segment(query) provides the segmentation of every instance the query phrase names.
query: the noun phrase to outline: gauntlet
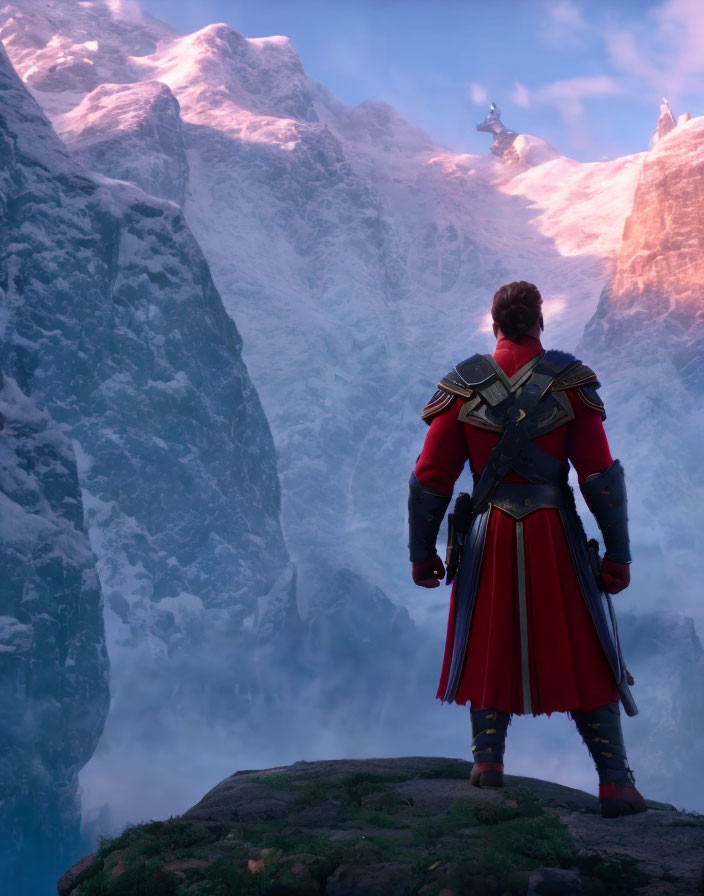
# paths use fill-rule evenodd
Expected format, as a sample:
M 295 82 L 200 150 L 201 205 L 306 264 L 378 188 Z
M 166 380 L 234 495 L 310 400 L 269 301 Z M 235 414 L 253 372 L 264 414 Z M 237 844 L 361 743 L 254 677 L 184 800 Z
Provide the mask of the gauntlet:
M 451 495 L 443 495 L 427 488 L 412 473 L 409 482 L 409 498 L 408 502 L 409 520 L 409 539 L 410 561 L 415 562 L 420 562 L 434 557 L 436 553 L 436 542 L 439 529 L 451 499 Z
M 626 488 L 623 468 L 618 458 L 605 471 L 588 476 L 580 487 L 588 508 L 594 516 L 602 533 L 605 547 L 605 559 L 621 563 L 631 563 L 629 544 Z

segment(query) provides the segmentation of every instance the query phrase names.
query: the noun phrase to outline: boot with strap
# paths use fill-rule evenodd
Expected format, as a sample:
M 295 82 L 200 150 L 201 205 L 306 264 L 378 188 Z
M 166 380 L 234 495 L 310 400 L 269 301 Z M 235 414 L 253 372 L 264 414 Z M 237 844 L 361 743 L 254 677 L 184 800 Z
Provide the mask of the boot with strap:
M 476 710 L 471 708 L 470 713 L 473 738 L 472 742 L 473 764 L 470 775 L 470 784 L 479 787 L 503 787 L 503 758 L 507 728 L 510 721 L 510 714 L 490 708 Z
M 572 710 L 570 714 L 591 754 L 599 776 L 599 795 L 602 817 L 613 818 L 647 811 L 646 802 L 636 788 L 633 773 L 628 764 L 620 720 L 620 711 L 618 702 L 613 702 L 586 712 Z

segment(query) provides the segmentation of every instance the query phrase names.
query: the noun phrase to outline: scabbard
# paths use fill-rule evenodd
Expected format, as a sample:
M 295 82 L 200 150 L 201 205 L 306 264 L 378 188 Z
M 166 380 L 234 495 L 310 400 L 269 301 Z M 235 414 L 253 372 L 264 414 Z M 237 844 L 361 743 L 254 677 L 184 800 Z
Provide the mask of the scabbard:
M 473 505 L 472 496 L 465 492 L 461 492 L 457 497 L 454 508 L 454 512 L 448 515 L 448 539 L 446 555 L 446 584 L 450 584 L 454 579 L 460 565 L 466 539 L 472 523 L 473 513 Z
M 582 593 L 593 620 L 598 636 L 614 675 L 622 704 L 627 715 L 634 716 L 639 712 L 629 687 L 629 674 L 624 662 L 621 650 L 616 617 L 609 594 L 603 591 L 599 578 L 600 566 L 598 552 L 594 550 L 595 544 L 587 542 L 579 516 L 574 508 L 560 509 L 563 525 Z
M 465 537 L 455 588 L 454 601 L 454 633 L 453 650 L 447 686 L 443 698 L 443 702 L 450 702 L 454 700 L 459 686 L 464 665 L 473 611 L 481 569 L 487 530 L 491 509 L 472 517 L 470 527 Z

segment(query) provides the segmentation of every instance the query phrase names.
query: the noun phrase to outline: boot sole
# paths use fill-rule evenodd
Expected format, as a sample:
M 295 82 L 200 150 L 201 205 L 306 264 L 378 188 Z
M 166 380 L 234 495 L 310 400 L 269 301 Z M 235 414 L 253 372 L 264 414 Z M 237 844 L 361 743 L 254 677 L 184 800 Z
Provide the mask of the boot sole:
M 603 799 L 601 802 L 601 815 L 605 818 L 615 818 L 623 816 L 641 813 L 647 811 L 647 807 L 638 807 L 627 801 L 614 799 Z

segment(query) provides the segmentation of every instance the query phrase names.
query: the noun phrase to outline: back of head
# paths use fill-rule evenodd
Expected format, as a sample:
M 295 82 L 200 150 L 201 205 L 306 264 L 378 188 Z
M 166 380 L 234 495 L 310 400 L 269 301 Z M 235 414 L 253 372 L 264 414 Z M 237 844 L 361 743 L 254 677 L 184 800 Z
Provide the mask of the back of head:
M 492 317 L 495 323 L 507 338 L 516 341 L 529 333 L 538 322 L 542 322 L 541 308 L 542 304 L 542 298 L 540 292 L 534 284 L 524 281 L 514 281 L 501 286 L 494 295 L 492 307 Z

